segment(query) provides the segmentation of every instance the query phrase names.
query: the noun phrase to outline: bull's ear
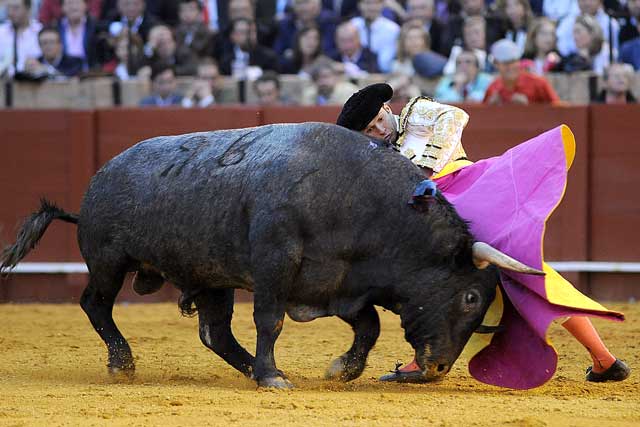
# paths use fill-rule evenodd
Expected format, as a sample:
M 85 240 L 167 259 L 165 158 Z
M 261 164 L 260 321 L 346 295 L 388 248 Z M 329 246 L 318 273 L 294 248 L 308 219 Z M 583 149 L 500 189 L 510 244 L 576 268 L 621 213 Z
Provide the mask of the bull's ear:
M 526 265 L 510 257 L 502 252 L 483 242 L 475 242 L 472 247 L 473 261 L 477 268 L 482 269 L 486 268 L 489 264 L 493 264 L 497 266 L 508 270 L 535 275 L 544 275 L 546 274 L 542 271 Z
M 425 179 L 418 184 L 413 193 L 411 200 L 409 200 L 408 204 L 414 207 L 418 207 L 418 205 L 428 202 L 434 199 L 437 193 L 437 187 L 435 183 L 429 179 Z

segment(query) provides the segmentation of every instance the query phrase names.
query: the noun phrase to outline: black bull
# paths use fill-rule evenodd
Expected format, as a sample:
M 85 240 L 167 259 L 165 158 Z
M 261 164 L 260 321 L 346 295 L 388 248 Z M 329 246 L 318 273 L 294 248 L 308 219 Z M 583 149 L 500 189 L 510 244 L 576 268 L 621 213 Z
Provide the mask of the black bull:
M 333 125 L 306 123 L 153 138 L 135 145 L 110 161 L 94 176 L 85 195 L 79 215 L 69 214 L 44 201 L 40 210 L 25 221 L 15 244 L 2 251 L 0 270 L 14 266 L 36 244 L 53 218 L 78 223 L 78 243 L 91 275 L 80 304 L 107 347 L 110 371 L 134 371 L 131 349 L 112 319 L 112 307 L 127 272 L 137 272 L 134 286 L 139 293 L 154 292 L 166 279 L 182 291 L 181 309 L 198 312 L 200 336 L 204 344 L 237 369 L 263 386 L 291 387 L 285 375 L 275 367 L 274 346 L 282 327 L 285 311 L 295 321 L 306 321 L 325 316 L 338 316 L 353 327 L 355 337 L 351 348 L 331 364 L 326 376 L 346 380 L 357 378 L 363 371 L 368 354 L 379 336 L 379 321 L 374 305 L 382 306 L 400 315 L 406 339 L 416 351 L 417 361 L 427 379 L 439 379 L 448 372 L 494 298 L 498 270 L 477 258 L 475 241 L 466 224 L 439 193 L 428 201 L 409 207 L 413 189 L 425 178 L 417 167 L 382 143 Z M 258 333 L 255 359 L 235 340 L 231 328 L 235 287 L 254 292 L 254 320 Z

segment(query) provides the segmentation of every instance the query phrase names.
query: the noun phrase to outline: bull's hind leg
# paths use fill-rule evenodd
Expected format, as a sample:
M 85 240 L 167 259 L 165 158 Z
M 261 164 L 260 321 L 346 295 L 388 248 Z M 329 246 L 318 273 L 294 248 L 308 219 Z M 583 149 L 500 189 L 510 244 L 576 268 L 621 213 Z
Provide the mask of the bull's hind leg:
M 275 361 L 274 352 L 275 343 L 282 329 L 284 319 L 285 307 L 284 298 L 273 289 L 268 289 L 265 291 L 260 291 L 256 290 L 254 297 L 254 320 L 257 332 L 256 355 L 254 369 L 255 367 L 255 377 L 259 386 L 263 387 L 286 388 L 292 388 L 293 386 L 281 371 L 277 369 Z
M 251 259 L 254 282 L 254 311 L 253 315 L 257 333 L 256 353 L 254 368 L 254 374 L 259 386 L 281 388 L 292 388 L 293 386 L 282 372 L 277 369 L 274 354 L 275 343 L 283 327 L 286 300 L 295 276 L 298 272 L 301 260 L 301 246 L 291 235 L 291 230 L 296 227 L 284 218 L 270 217 L 268 221 L 252 230 L 252 249 Z M 263 237 L 258 241 L 254 240 L 255 236 Z
M 234 289 L 210 289 L 200 292 L 195 298 L 195 303 L 198 311 L 199 321 L 199 335 L 204 345 L 212 350 L 232 366 L 248 377 L 253 377 L 254 358 L 238 343 L 231 330 L 231 321 L 233 313 L 234 295 Z
M 80 305 L 87 315 L 91 323 L 106 345 L 108 350 L 108 368 L 111 373 L 123 372 L 127 374 L 132 374 L 135 368 L 133 357 L 128 343 L 116 326 L 112 316 L 112 311 L 115 299 L 123 284 L 126 269 L 116 269 L 105 267 L 92 267 L 90 271 L 89 284 L 82 294 Z
M 365 368 L 367 358 L 370 351 L 376 342 L 380 332 L 380 323 L 378 314 L 373 305 L 368 305 L 351 317 L 338 316 L 343 320 L 351 325 L 355 334 L 354 341 L 350 349 L 344 354 L 333 361 L 325 373 L 326 379 L 338 379 L 344 381 L 350 381 L 359 377 Z

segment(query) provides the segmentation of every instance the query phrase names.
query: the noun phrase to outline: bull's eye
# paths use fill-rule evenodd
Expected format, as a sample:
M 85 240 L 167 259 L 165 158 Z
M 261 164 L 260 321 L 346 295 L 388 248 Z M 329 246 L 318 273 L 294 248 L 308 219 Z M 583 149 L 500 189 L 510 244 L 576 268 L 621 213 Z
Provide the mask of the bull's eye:
M 481 297 L 477 290 L 470 290 L 463 295 L 463 307 L 464 311 L 470 311 L 477 307 L 480 303 Z
M 475 304 L 478 300 L 479 298 L 477 294 L 473 292 L 467 292 L 469 293 L 465 294 L 465 303 L 470 304 Z

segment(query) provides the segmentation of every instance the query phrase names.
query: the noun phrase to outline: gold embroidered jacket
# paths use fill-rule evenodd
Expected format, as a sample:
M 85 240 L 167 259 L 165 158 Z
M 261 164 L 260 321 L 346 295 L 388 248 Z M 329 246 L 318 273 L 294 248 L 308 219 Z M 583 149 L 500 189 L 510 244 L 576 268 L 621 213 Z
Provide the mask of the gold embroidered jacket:
M 438 103 L 427 97 L 420 96 L 411 99 L 403 109 L 399 118 L 398 129 L 399 136 L 395 143 L 397 149 L 416 164 L 420 166 L 432 169 L 434 173 L 440 172 L 445 165 L 452 161 L 466 157 L 461 140 L 462 132 L 469 119 L 468 113 L 461 109 L 453 106 Z

